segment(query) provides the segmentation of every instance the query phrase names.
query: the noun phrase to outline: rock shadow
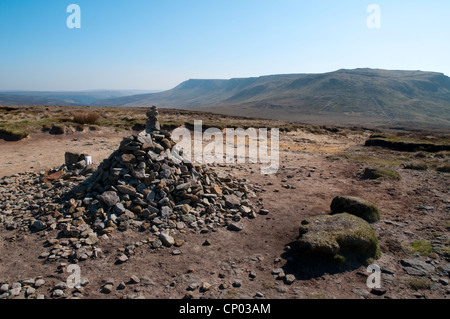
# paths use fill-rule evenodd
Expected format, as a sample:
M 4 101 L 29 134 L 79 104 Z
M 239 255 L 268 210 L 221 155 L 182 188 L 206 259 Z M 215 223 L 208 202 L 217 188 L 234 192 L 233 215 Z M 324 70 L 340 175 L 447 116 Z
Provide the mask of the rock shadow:
M 357 256 L 347 255 L 344 264 L 341 260 L 337 260 L 331 256 L 306 254 L 300 251 L 296 246 L 296 242 L 295 241 L 288 244 L 291 248 L 285 251 L 281 256 L 287 262 L 281 267 L 285 274 L 293 274 L 297 280 L 308 280 L 322 277 L 327 274 L 336 274 L 348 272 L 358 269 L 363 266 L 366 266 L 365 261 L 358 260 Z

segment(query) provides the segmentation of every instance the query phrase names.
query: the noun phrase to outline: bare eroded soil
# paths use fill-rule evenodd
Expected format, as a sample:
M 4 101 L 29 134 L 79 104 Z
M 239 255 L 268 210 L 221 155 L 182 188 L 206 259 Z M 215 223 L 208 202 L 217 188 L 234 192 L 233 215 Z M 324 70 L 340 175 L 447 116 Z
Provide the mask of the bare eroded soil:
M 437 273 L 428 279 L 437 285 L 433 289 L 415 290 L 407 283 L 411 277 L 404 272 L 399 260 L 407 257 L 428 260 L 438 267 L 449 262 L 440 257 L 415 256 L 403 248 L 412 242 L 421 239 L 434 241 L 433 232 L 440 232 L 448 238 L 449 200 L 449 185 L 448 174 L 432 171 L 405 170 L 400 167 L 394 167 L 403 177 L 400 181 L 387 181 L 378 182 L 362 180 L 357 176 L 368 164 L 351 161 L 340 155 L 355 152 L 377 152 L 362 147 L 367 135 L 358 133 L 320 135 L 299 131 L 281 134 L 280 149 L 281 168 L 277 174 L 267 176 L 259 174 L 259 165 L 217 165 L 216 169 L 247 179 L 261 190 L 252 200 L 255 205 L 268 210 L 269 215 L 258 215 L 255 219 L 243 221 L 245 228 L 239 232 L 232 232 L 222 228 L 215 232 L 197 233 L 189 230 L 175 238 L 185 240 L 177 255 L 172 254 L 174 249 L 165 248 L 157 251 L 141 246 L 125 264 L 115 265 L 116 258 L 128 243 L 146 240 L 150 234 L 131 231 L 113 233 L 110 238 L 99 242 L 104 254 L 103 258 L 86 260 L 80 264 L 82 278 L 88 278 L 89 283 L 82 291 L 83 298 L 120 298 L 126 296 L 141 296 L 145 298 L 181 298 L 185 296 L 191 283 L 208 282 L 212 287 L 205 292 L 195 288 L 192 293 L 194 297 L 239 298 L 310 298 L 448 298 L 449 289 L 438 280 L 448 279 Z M 383 219 L 372 226 L 379 238 L 382 257 L 377 263 L 392 270 L 393 274 L 383 274 L 382 288 L 387 292 L 382 296 L 372 295 L 366 285 L 367 275 L 366 266 L 344 267 L 300 259 L 295 252 L 294 247 L 301 221 L 307 217 L 329 212 L 330 201 L 337 195 L 354 195 L 371 200 L 379 206 Z M 99 162 L 117 148 L 121 139 L 130 132 L 103 132 L 77 133 L 59 136 L 36 134 L 25 140 L 17 142 L 0 141 L 0 176 L 6 176 L 25 171 L 41 171 L 60 166 L 64 161 L 64 151 L 77 151 L 90 154 Z M 59 271 L 60 262 L 50 263 L 38 258 L 45 249 L 43 244 L 47 239 L 55 237 L 56 231 L 36 233 L 9 231 L 1 227 L 0 232 L 0 283 L 10 283 L 42 276 L 47 283 L 37 290 L 48 298 L 56 282 L 65 282 L 69 274 Z M 281 267 L 288 274 L 295 274 L 296 281 L 290 285 L 272 275 L 273 270 Z M 102 293 L 102 285 L 112 277 L 116 286 L 122 281 L 127 283 L 124 290 L 115 289 L 109 294 Z M 149 278 L 150 282 L 135 284 L 128 283 L 132 275 Z M 417 205 L 434 207 L 431 211 L 418 209 Z M 243 283 L 239 288 L 232 285 L 237 278 Z

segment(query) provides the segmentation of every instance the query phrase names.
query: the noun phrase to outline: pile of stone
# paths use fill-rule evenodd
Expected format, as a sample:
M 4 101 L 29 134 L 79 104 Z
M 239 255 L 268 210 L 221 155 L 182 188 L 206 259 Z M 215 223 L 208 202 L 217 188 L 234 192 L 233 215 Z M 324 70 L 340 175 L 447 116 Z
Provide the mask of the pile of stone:
M 93 173 L 64 197 L 61 203 L 63 207 L 61 211 L 66 222 L 63 226 L 63 233 L 69 238 L 83 236 L 107 235 L 116 230 L 126 230 L 132 226 L 144 232 L 148 230 L 156 235 L 166 247 L 172 244 L 169 233 L 174 230 L 187 229 L 200 230 L 204 229 L 213 230 L 224 226 L 235 231 L 243 230 L 242 218 L 256 216 L 250 200 L 253 192 L 246 180 L 236 180 L 224 174 L 217 173 L 207 165 L 194 165 L 188 162 L 173 161 L 171 150 L 175 144 L 168 132 L 161 129 L 158 119 L 158 110 L 153 106 L 147 113 L 146 130 L 138 134 L 125 137 L 117 150 L 101 163 Z M 73 160 L 71 165 L 80 170 L 86 170 L 82 163 L 76 162 L 79 158 Z

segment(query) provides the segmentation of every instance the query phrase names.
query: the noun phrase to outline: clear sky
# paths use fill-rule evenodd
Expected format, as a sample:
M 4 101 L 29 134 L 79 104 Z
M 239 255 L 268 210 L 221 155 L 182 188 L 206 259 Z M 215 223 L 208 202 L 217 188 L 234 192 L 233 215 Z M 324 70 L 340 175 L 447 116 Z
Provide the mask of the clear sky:
M 347 0 L 343 1 L 329 0 L 130 0 L 0 0 L 0 90 L 77 90 L 100 89 L 169 89 L 190 78 L 219 78 L 223 79 L 289 73 L 320 73 L 346 68 L 369 67 L 373 68 L 435 71 L 450 75 L 450 0 Z M 71 13 L 65 11 L 70 4 L 78 4 L 81 10 L 81 28 L 68 29 L 66 22 Z M 366 11 L 369 4 L 377 4 L 381 10 L 381 28 L 369 28 L 366 21 L 371 14 Z

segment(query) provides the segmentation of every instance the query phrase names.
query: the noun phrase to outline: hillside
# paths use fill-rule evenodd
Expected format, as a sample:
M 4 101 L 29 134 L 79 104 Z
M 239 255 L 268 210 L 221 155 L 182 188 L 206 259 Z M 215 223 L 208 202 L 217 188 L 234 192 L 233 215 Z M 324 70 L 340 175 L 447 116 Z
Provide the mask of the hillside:
M 89 90 L 87 91 L 0 91 L 0 105 L 53 105 L 78 106 L 89 105 L 99 100 L 115 98 L 141 93 L 146 93 L 155 92 L 157 91 L 126 90 Z
M 239 78 L 227 80 L 187 80 L 173 89 L 158 93 L 137 95 L 97 101 L 92 105 L 103 106 L 141 106 L 156 105 L 167 108 L 199 108 L 206 111 L 231 115 L 238 115 L 296 121 L 319 122 L 359 123 L 380 125 L 433 126 L 450 127 L 450 78 L 440 73 L 416 71 L 397 71 L 366 69 L 354 69 L 321 74 L 301 74 L 275 75 L 250 78 Z

